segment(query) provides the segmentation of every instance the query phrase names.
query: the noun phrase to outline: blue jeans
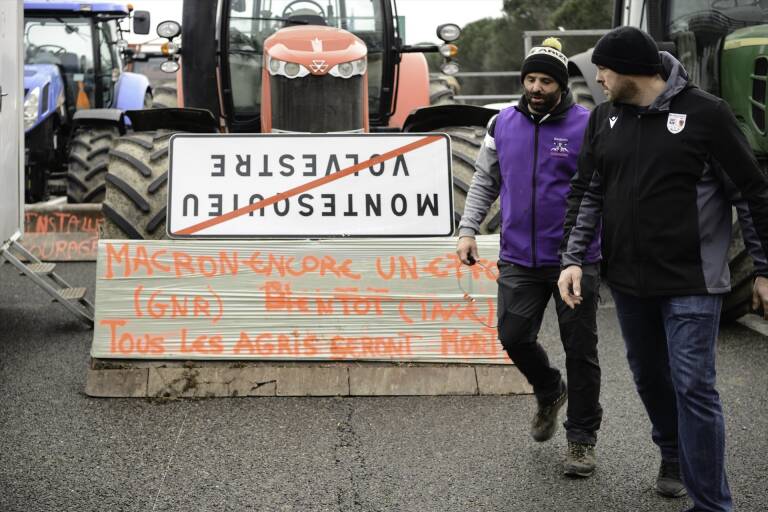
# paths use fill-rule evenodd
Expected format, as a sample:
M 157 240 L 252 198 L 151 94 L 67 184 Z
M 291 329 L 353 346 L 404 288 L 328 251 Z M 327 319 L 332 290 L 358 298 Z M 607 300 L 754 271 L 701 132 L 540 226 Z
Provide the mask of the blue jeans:
M 732 501 L 724 466 L 725 439 L 724 422 L 719 395 L 715 388 L 716 374 L 715 367 L 716 345 L 722 301 L 721 295 L 640 298 L 612 290 L 626 347 L 627 357 L 638 392 L 652 424 L 652 440 L 659 446 L 663 460 L 679 459 L 683 481 L 694 504 L 692 511 L 720 512 L 732 510 Z

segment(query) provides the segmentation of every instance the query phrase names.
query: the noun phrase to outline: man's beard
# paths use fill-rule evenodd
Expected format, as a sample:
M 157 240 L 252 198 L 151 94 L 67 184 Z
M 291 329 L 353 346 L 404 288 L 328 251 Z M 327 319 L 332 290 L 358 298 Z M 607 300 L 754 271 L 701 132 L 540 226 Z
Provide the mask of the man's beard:
M 608 90 L 606 95 L 610 101 L 618 103 L 630 103 L 639 93 L 639 89 L 637 85 L 633 80 L 626 78 L 620 78 L 616 83 L 613 90 Z
M 549 113 L 557 104 L 561 95 L 561 91 L 559 89 L 551 94 L 533 93 L 526 90 L 524 94 L 528 105 L 529 109 L 535 111 L 536 113 L 543 114 Z M 534 98 L 544 100 L 542 103 L 534 104 L 530 101 Z

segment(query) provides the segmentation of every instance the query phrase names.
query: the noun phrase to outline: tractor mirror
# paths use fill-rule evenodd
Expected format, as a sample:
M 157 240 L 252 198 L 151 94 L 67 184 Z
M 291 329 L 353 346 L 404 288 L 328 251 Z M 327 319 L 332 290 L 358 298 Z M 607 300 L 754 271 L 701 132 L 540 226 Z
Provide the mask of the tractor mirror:
M 232 5 L 232 10 L 236 12 L 245 12 L 246 10 L 246 4 L 245 0 L 233 0 Z
M 134 11 L 133 16 L 133 32 L 136 34 L 145 35 L 150 33 L 150 15 L 149 11 Z

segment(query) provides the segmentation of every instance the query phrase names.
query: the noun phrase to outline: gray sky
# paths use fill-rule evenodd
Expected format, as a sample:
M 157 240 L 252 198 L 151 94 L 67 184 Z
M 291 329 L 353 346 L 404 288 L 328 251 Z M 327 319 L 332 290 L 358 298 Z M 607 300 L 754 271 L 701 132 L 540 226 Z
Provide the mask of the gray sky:
M 398 13 L 406 18 L 406 43 L 411 44 L 430 41 L 436 42 L 435 29 L 440 24 L 450 22 L 463 26 L 472 21 L 487 17 L 501 17 L 503 0 L 397 0 Z M 181 0 L 136 0 L 131 2 L 137 10 L 150 10 L 152 25 L 151 36 L 155 34 L 154 30 L 157 23 L 169 19 L 181 22 Z M 149 36 L 138 36 L 133 34 L 128 37 L 129 42 L 139 42 L 146 41 Z

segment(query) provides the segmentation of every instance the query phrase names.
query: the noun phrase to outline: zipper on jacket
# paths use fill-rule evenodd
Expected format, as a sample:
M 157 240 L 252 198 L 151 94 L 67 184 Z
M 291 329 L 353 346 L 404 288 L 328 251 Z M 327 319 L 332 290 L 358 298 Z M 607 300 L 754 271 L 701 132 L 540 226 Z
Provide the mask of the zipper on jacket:
M 638 123 L 637 124 L 636 148 L 635 169 L 633 180 L 634 196 L 632 203 L 633 217 L 633 230 L 632 237 L 634 245 L 632 252 L 641 258 L 645 258 L 640 251 L 640 247 L 638 238 L 639 228 L 639 188 L 638 184 L 639 180 L 639 163 L 638 165 L 641 144 L 643 115 L 637 114 Z M 637 286 L 643 296 L 645 293 L 646 285 L 645 287 L 643 260 L 639 262 L 637 273 L 635 275 L 637 280 Z
M 535 123 L 534 148 L 534 154 L 532 174 L 531 212 L 532 214 L 531 223 L 532 227 L 531 232 L 531 238 L 532 266 L 536 268 L 536 208 L 536 175 L 538 159 L 538 148 L 540 123 Z

